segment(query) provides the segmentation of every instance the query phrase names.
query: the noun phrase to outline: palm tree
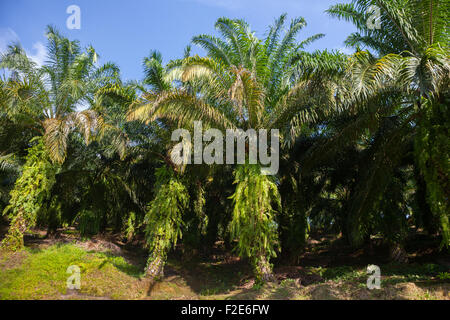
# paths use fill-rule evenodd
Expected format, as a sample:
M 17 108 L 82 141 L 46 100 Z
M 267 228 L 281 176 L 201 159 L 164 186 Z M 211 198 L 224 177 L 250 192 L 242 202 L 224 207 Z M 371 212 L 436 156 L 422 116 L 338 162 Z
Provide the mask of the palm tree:
M 131 142 L 124 151 L 128 158 L 138 161 L 143 158 L 151 158 L 158 167 L 155 171 L 155 177 L 152 200 L 143 209 L 145 213 L 143 220 L 146 237 L 146 245 L 150 250 L 146 268 L 146 276 L 152 279 L 162 277 L 168 252 L 172 246 L 176 245 L 178 239 L 182 237 L 182 214 L 187 208 L 189 197 L 182 175 L 184 170 L 171 161 L 170 157 L 165 153 L 170 146 L 170 133 L 175 127 L 173 123 L 162 119 L 157 122 L 142 124 L 132 120 L 125 125 L 133 128 L 130 136 Z M 161 52 L 151 51 L 149 55 L 143 59 L 144 79 L 141 83 L 124 84 L 119 82 L 105 85 L 99 92 L 102 97 L 121 101 L 121 105 L 133 106 L 140 103 L 142 99 L 149 99 L 153 96 L 173 88 L 171 76 L 163 65 Z M 125 123 L 121 120 L 116 124 L 116 129 L 123 133 Z M 142 92 L 143 98 L 137 99 L 135 92 Z M 148 180 L 148 177 L 136 177 L 132 180 Z M 139 189 L 143 186 L 134 186 L 134 189 Z
M 350 3 L 333 5 L 327 12 L 335 17 L 353 22 L 359 30 L 347 38 L 346 44 L 356 48 L 357 52 L 349 59 L 336 96 L 336 105 L 350 121 L 340 126 L 339 131 L 314 151 L 309 162 L 313 163 L 332 155 L 350 141 L 357 141 L 366 135 L 369 128 L 370 161 L 360 175 L 358 185 L 352 198 L 348 220 L 350 241 L 358 246 L 367 233 L 367 222 L 371 211 L 384 213 L 380 206 L 380 199 L 395 181 L 395 173 L 413 144 L 415 144 L 415 163 L 426 183 L 429 206 L 441 222 L 442 245 L 449 246 L 450 237 L 448 197 L 449 159 L 450 154 L 448 140 L 444 138 L 448 132 L 449 71 L 448 1 L 431 0 L 427 1 L 405 0 L 355 0 Z M 368 10 L 373 4 L 381 9 L 381 29 L 370 29 L 367 24 L 370 14 Z M 406 212 L 397 208 L 397 216 Z M 402 241 L 398 239 L 393 242 L 397 245 Z M 360 51 L 364 47 L 372 51 Z M 396 233 L 399 229 L 391 231 Z
M 11 196 L 10 204 L 5 211 L 12 220 L 9 235 L 15 236 L 5 238 L 5 243 L 11 242 L 11 247 L 21 247 L 23 243 L 22 237 L 24 232 L 35 224 L 36 214 L 54 183 L 54 176 L 65 159 L 69 134 L 76 129 L 82 134 L 86 143 L 90 142 L 93 133 L 99 132 L 103 125 L 103 120 L 92 110 L 77 111 L 77 109 L 93 107 L 97 102 L 95 94 L 106 70 L 112 65 L 96 68 L 97 54 L 91 46 L 83 52 L 78 41 L 71 41 L 60 34 L 52 26 L 47 27 L 48 50 L 47 61 L 43 66 L 39 66 L 27 57 L 20 45 L 11 45 L 6 53 L 1 56 L 0 67 L 10 70 L 10 77 L 2 82 L 2 113 L 7 120 L 17 126 L 27 127 L 34 132 L 35 139 L 28 141 L 31 145 L 22 176 L 17 182 Z M 42 182 L 38 189 L 34 185 L 38 181 Z M 31 193 L 24 196 L 24 190 Z M 41 171 L 32 169 L 41 167 Z
M 164 86 L 160 86 L 160 91 L 147 93 L 138 106 L 130 112 L 130 118 L 148 121 L 163 119 L 173 121 L 186 128 L 192 129 L 193 122 L 199 120 L 206 126 L 222 130 L 231 129 L 280 129 L 283 139 L 288 139 L 295 128 L 312 119 L 318 114 L 325 111 L 327 104 L 332 97 L 331 92 L 318 78 L 312 79 L 305 76 L 307 72 L 300 67 L 299 58 L 304 55 L 303 49 L 306 45 L 323 36 L 319 34 L 300 42 L 296 40 L 297 33 L 307 24 L 303 18 L 293 19 L 286 33 L 281 34 L 287 15 L 282 15 L 270 29 L 267 37 L 263 40 L 258 39 L 245 21 L 220 18 L 215 25 L 221 36 L 200 35 L 193 38 L 192 42 L 206 48 L 208 57 L 195 56 L 171 62 L 168 66 L 168 75 L 182 84 L 168 89 Z M 240 164 L 235 169 L 236 191 L 232 198 L 234 202 L 233 216 L 230 227 L 234 237 L 238 239 L 238 251 L 243 256 L 248 256 L 251 260 L 259 280 L 266 281 L 272 279 L 272 267 L 269 259 L 275 256 L 278 243 L 278 229 L 275 217 L 276 208 L 274 204 L 280 204 L 280 197 L 275 179 L 262 174 L 260 165 L 252 165 Z M 316 95 L 310 94 L 318 88 L 323 88 L 323 97 L 319 99 Z

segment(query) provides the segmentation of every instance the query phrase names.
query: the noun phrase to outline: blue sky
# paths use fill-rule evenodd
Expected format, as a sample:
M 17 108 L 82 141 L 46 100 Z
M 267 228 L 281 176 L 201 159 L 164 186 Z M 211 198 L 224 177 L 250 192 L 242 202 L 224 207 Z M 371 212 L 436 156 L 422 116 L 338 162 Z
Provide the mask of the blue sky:
M 65 35 L 72 39 L 79 39 L 84 46 L 92 44 L 101 57 L 100 63 L 110 61 L 119 65 L 124 79 L 141 79 L 143 75 L 141 64 L 143 57 L 147 55 L 151 49 L 157 49 L 162 53 L 165 61 L 182 56 L 184 49 L 194 35 L 204 33 L 215 34 L 214 23 L 219 17 L 242 18 L 249 22 L 253 30 L 260 36 L 264 36 L 269 25 L 281 14 L 287 12 L 289 19 L 302 15 L 309 24 L 299 35 L 300 40 L 316 33 L 323 33 L 327 36 L 312 45 L 307 50 L 324 49 L 340 49 L 345 51 L 343 42 L 348 35 L 355 30 L 351 24 L 331 18 L 324 12 L 330 5 L 346 1 L 330 0 L 159 0 L 19 0 L 10 1 L 0 0 L 0 53 L 12 41 L 19 41 L 33 59 L 41 64 L 45 59 L 45 39 L 44 32 L 46 25 L 53 24 Z M 66 26 L 66 21 L 69 16 L 65 11 L 69 5 L 78 5 L 81 10 L 81 30 L 69 30 Z M 203 54 L 203 50 L 193 47 L 193 53 Z

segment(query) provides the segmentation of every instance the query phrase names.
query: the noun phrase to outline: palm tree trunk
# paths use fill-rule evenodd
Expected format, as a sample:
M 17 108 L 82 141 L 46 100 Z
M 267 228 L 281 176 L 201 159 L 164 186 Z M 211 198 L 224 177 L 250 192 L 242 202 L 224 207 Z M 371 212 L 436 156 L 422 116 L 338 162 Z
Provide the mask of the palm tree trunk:
M 408 262 L 408 258 L 407 253 L 403 246 L 404 245 L 402 245 L 398 243 L 393 243 L 390 245 L 389 252 L 390 260 L 394 262 L 401 263 L 406 263 Z
M 255 272 L 257 277 L 259 281 L 266 282 L 270 282 L 275 280 L 275 278 L 273 274 L 273 271 L 272 266 L 264 254 L 260 254 L 255 260 Z
M 151 279 L 160 279 L 165 276 L 164 275 L 164 267 L 166 260 L 166 255 L 163 249 L 158 244 L 151 254 L 146 271 L 146 277 L 150 278 Z

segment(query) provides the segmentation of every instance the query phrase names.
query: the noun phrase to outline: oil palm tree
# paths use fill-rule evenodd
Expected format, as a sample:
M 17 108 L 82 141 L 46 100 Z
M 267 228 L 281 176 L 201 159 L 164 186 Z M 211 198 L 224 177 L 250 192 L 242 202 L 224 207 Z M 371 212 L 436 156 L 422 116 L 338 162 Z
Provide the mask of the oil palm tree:
M 47 53 L 47 61 L 43 66 L 39 66 L 27 57 L 20 45 L 12 45 L 6 53 L 1 56 L 1 67 L 11 70 L 11 75 L 3 89 L 9 101 L 4 105 L 7 116 L 11 119 L 18 121 L 25 121 L 35 128 L 37 134 L 43 136 L 50 156 L 55 163 L 62 163 L 65 157 L 67 137 L 76 127 L 88 143 L 92 133 L 101 123 L 101 119 L 96 117 L 95 113 L 87 108 L 96 104 L 95 95 L 102 72 L 111 65 L 99 68 L 95 65 L 98 58 L 97 54 L 91 46 L 83 53 L 78 41 L 72 41 L 62 36 L 54 27 L 48 26 L 46 35 L 48 40 Z M 80 109 L 87 109 L 82 111 L 76 111 Z
M 145 272 L 147 277 L 154 279 L 162 277 L 164 273 L 164 267 L 170 248 L 176 245 L 178 239 L 182 237 L 183 213 L 187 208 L 189 200 L 189 196 L 185 182 L 182 176 L 183 170 L 173 163 L 166 152 L 170 145 L 170 133 L 175 127 L 174 123 L 162 119 L 158 121 L 148 121 L 144 124 L 134 121 L 129 121 L 126 125 L 134 127 L 136 132 L 148 132 L 131 138 L 132 142 L 127 148 L 126 153 L 139 158 L 150 158 L 159 163 L 154 173 L 155 177 L 152 199 L 144 209 L 145 213 L 143 220 L 146 241 L 146 245 L 150 251 Z M 163 64 L 161 52 L 151 51 L 149 55 L 143 59 L 144 78 L 142 82 L 127 85 L 120 83 L 108 84 L 100 90 L 102 96 L 112 96 L 128 103 L 127 107 L 139 104 L 143 99 L 148 100 L 160 93 L 173 89 L 173 76 L 169 74 L 168 70 Z M 142 98 L 130 97 L 130 86 L 135 88 L 131 92 L 142 92 Z M 132 116 L 128 120 L 135 120 Z M 139 179 L 148 179 L 143 177 Z
M 65 159 L 69 135 L 77 129 L 84 138 L 85 142 L 89 143 L 93 134 L 104 129 L 102 118 L 89 108 L 97 103 L 95 93 L 104 77 L 104 72 L 112 66 L 96 67 L 97 54 L 93 48 L 89 47 L 83 52 L 79 43 L 63 37 L 55 28 L 48 26 L 46 35 L 48 40 L 47 51 L 47 60 L 43 66 L 39 66 L 27 57 L 20 45 L 11 45 L 6 53 L 1 56 L 0 67 L 10 70 L 10 77 L 2 82 L 2 115 L 11 123 L 16 125 L 16 131 L 25 126 L 33 131 L 34 138 L 28 142 L 31 146 L 22 175 L 11 194 L 10 204 L 5 211 L 12 220 L 9 234 L 4 243 L 11 243 L 11 247 L 21 247 L 23 243 L 22 237 L 24 232 L 34 225 L 37 212 L 48 194 L 54 182 L 54 176 Z M 39 188 L 33 187 L 39 180 L 41 182 Z M 39 166 L 42 170 L 33 170 Z
M 286 15 L 282 15 L 269 30 L 268 36 L 263 40 L 258 39 L 245 21 L 220 18 L 215 25 L 221 36 L 201 35 L 194 37 L 192 42 L 205 48 L 208 53 L 207 57 L 192 56 L 168 64 L 168 73 L 181 84 L 173 87 L 146 94 L 137 106 L 130 111 L 130 118 L 150 121 L 161 119 L 173 121 L 186 128 L 192 129 L 194 121 L 201 120 L 205 126 L 222 130 L 231 129 L 280 129 L 282 140 L 287 139 L 294 128 L 326 111 L 332 98 L 332 91 L 318 78 L 311 79 L 305 76 L 307 72 L 301 68 L 298 57 L 302 55 L 304 46 L 324 35 L 316 35 L 301 42 L 296 41 L 296 36 L 306 23 L 303 18 L 293 19 L 286 33 L 282 32 L 286 19 Z M 275 213 L 280 202 L 280 197 L 275 178 L 261 174 L 261 165 L 238 164 L 235 169 L 235 178 L 236 190 L 233 196 L 234 207 L 230 230 L 238 241 L 237 249 L 240 255 L 249 257 L 259 280 L 266 281 L 272 279 L 272 266 L 269 259 L 275 256 L 278 243 L 278 230 Z M 320 98 L 313 94 L 319 87 L 323 90 Z
M 411 145 L 415 143 L 415 166 L 419 167 L 427 185 L 428 203 L 435 215 L 439 217 L 441 224 L 442 244 L 448 246 L 450 239 L 448 208 L 449 147 L 448 140 L 444 138 L 448 132 L 448 95 L 450 66 L 449 62 L 448 1 L 431 0 L 427 1 L 405 0 L 355 0 L 348 3 L 334 5 L 326 12 L 335 17 L 353 22 L 359 30 L 347 38 L 346 44 L 358 50 L 348 61 L 336 98 L 336 103 L 350 121 L 340 127 L 339 131 L 329 137 L 328 142 L 317 148 L 310 160 L 310 164 L 331 155 L 350 141 L 360 140 L 369 130 L 368 145 L 372 150 L 371 160 L 361 176 L 352 201 L 348 222 L 351 243 L 359 245 L 367 232 L 367 220 L 371 211 L 382 212 L 379 205 L 382 197 L 394 180 L 394 174 Z M 380 8 L 381 29 L 370 29 L 366 23 L 371 14 L 368 10 L 372 4 Z M 370 51 L 361 51 L 365 47 Z M 399 215 L 406 214 L 400 210 Z

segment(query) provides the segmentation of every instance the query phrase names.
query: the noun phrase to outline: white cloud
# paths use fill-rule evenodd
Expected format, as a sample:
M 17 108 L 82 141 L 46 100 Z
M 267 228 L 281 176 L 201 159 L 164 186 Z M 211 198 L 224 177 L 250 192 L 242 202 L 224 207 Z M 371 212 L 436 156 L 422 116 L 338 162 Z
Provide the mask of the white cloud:
M 340 48 L 335 48 L 335 50 L 339 51 L 344 54 L 351 55 L 355 53 L 355 50 L 351 48 L 345 47 L 338 47 Z
M 42 42 L 39 41 L 32 44 L 32 50 L 28 50 L 25 48 L 26 53 L 29 58 L 35 62 L 38 66 L 42 66 L 46 58 L 47 52 L 46 48 Z M 0 28 L 0 53 L 6 52 L 8 45 L 20 42 L 20 38 L 14 30 L 10 28 Z
M 19 38 L 17 34 L 10 28 L 0 28 L 0 53 L 5 52 L 7 48 L 11 43 L 18 42 Z
M 33 50 L 37 53 L 35 54 L 29 54 L 31 53 L 27 51 L 27 53 L 28 57 L 34 61 L 38 66 L 42 66 L 46 58 L 47 52 L 47 50 L 45 46 L 40 42 L 35 42 L 33 45 Z

